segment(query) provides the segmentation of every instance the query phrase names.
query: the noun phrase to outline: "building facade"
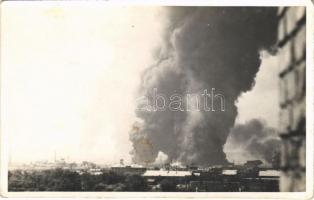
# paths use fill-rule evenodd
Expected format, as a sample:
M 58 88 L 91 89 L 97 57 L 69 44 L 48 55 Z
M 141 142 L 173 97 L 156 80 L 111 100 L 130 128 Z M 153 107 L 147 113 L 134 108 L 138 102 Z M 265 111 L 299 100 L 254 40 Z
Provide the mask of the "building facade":
M 280 135 L 282 139 L 281 164 L 282 174 L 280 182 L 280 190 L 285 192 L 290 191 L 305 191 L 305 185 L 306 157 L 305 158 L 306 149 L 306 83 L 305 79 L 306 75 L 306 13 L 306 7 L 283 7 L 278 10 L 278 17 L 279 21 L 278 28 L 278 56 L 280 71 L 279 77 L 280 87 Z

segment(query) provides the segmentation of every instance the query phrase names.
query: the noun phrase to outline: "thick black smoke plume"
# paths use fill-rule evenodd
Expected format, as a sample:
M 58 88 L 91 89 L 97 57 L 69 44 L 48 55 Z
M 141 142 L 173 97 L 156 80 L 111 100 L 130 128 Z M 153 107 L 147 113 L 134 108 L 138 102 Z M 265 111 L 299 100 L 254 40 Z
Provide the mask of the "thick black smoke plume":
M 130 139 L 133 143 L 133 161 L 137 163 L 148 163 L 153 162 L 160 151 L 168 155 L 169 160 L 176 160 L 188 165 L 192 163 L 202 165 L 224 164 L 227 162 L 223 147 L 237 115 L 237 108 L 235 103 L 241 94 L 251 89 L 261 62 L 259 53 L 261 49 L 270 49 L 275 42 L 277 33 L 276 8 L 236 7 L 167 7 L 168 25 L 164 35 L 164 42 L 156 55 L 156 62 L 143 73 L 139 96 L 145 96 L 151 99 L 154 88 L 167 97 L 176 94 L 184 96 L 188 93 L 200 95 L 206 88 L 209 92 L 214 87 L 218 93 L 225 95 L 226 111 L 203 111 L 172 111 L 168 109 L 164 111 L 137 111 L 137 115 L 140 120 L 133 128 L 130 134 Z
M 261 160 L 265 163 L 271 164 L 272 160 L 276 153 L 280 151 L 280 145 L 281 143 L 277 133 L 276 129 L 269 127 L 263 120 L 253 119 L 244 124 L 239 124 L 232 128 L 224 148 L 228 152 L 229 150 L 230 154 L 228 157 L 239 160 L 243 162 L 248 160 L 257 159 Z

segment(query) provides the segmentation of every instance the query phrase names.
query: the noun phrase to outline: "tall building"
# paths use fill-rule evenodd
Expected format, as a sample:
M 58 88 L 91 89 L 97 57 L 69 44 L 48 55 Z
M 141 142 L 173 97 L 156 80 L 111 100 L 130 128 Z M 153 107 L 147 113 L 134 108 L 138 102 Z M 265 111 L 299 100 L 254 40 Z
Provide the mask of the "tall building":
M 281 157 L 281 162 L 282 176 L 280 182 L 280 191 L 305 191 L 306 181 L 305 183 L 306 159 L 305 155 L 306 153 L 306 133 L 306 92 L 306 62 L 305 64 L 306 56 L 306 7 L 283 7 L 278 10 L 278 17 L 279 21 L 278 28 L 278 57 L 280 69 L 279 79 L 280 83 L 280 134 L 283 143 Z

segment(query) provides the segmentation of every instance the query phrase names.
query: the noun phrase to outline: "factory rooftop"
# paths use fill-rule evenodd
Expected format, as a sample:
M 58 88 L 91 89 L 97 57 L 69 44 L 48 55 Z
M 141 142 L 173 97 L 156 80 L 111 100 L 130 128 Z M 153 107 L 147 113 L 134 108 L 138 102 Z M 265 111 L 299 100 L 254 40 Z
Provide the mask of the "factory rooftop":
M 143 176 L 150 177 L 162 176 L 167 177 L 179 177 L 192 176 L 192 172 L 190 171 L 184 171 L 168 170 L 147 170 L 143 175 Z

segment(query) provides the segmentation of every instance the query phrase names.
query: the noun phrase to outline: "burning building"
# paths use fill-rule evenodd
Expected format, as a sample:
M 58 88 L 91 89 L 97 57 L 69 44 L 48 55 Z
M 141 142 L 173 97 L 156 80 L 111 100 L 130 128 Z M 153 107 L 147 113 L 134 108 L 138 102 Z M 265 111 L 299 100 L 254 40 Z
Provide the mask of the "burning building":
M 305 73 L 306 69 L 305 62 L 306 57 L 305 42 L 305 24 L 306 20 L 305 7 L 293 7 L 277 8 L 273 7 L 253 8 L 241 7 L 237 8 L 219 7 L 168 7 L 168 26 L 165 31 L 163 44 L 156 54 L 156 62 L 144 71 L 138 95 L 147 97 L 148 102 L 153 100 L 152 93 L 156 87 L 159 92 L 168 96 L 176 95 L 184 98 L 185 94 L 198 95 L 203 89 L 214 88 L 225 97 L 225 110 L 220 112 L 192 111 L 188 112 L 165 110 L 161 111 L 137 110 L 136 114 L 139 122 L 129 135 L 133 145 L 133 162 L 147 164 L 154 162 L 160 152 L 166 154 L 169 161 L 175 160 L 188 165 L 194 163 L 200 166 L 221 165 L 228 164 L 224 150 L 227 138 L 236 142 L 251 137 L 246 148 L 252 155 L 269 163 L 273 162 L 273 157 L 280 151 L 279 146 L 283 145 L 281 152 L 281 166 L 282 172 L 281 191 L 305 191 L 305 185 Z M 274 130 L 258 119 L 254 119 L 243 125 L 235 125 L 235 120 L 238 114 L 236 102 L 241 94 L 250 91 L 255 82 L 255 77 L 261 64 L 260 53 L 263 49 L 275 54 L 279 61 L 278 65 L 281 71 L 278 77 L 280 81 L 280 130 Z M 186 105 L 186 101 L 179 102 Z

